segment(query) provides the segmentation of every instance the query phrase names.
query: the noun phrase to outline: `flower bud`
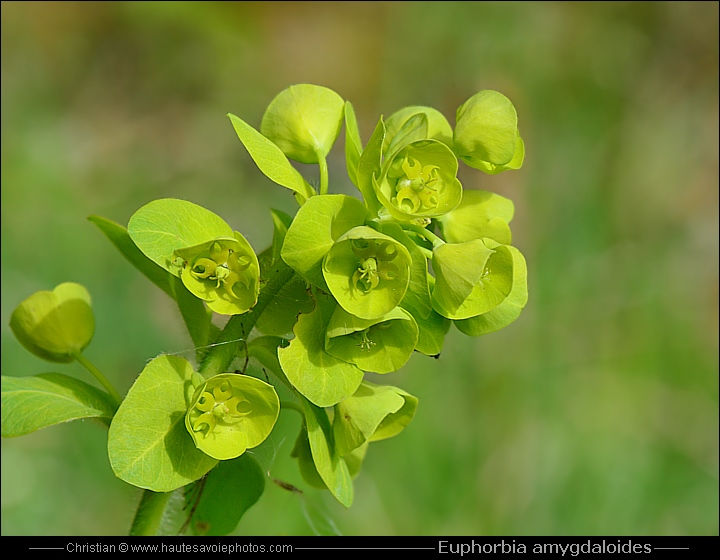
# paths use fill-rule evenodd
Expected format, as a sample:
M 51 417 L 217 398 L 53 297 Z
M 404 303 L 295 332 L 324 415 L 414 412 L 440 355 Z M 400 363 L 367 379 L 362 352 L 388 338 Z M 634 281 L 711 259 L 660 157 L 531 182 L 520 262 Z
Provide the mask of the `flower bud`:
M 94 333 L 94 317 L 89 293 L 82 285 L 74 283 L 64 283 L 59 285 L 52 291 L 43 291 L 37 292 L 22 302 L 14 311 L 10 320 L 11 330 L 24 347 L 35 355 L 48 361 L 66 363 L 72 362 L 77 354 L 83 350 L 90 342 Z

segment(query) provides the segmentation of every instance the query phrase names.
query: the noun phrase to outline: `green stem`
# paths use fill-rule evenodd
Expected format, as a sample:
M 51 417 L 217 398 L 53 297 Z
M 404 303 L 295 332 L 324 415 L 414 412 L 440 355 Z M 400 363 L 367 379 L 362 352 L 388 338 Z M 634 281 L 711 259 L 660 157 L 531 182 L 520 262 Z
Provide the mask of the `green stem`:
M 274 264 L 271 268 L 260 292 L 257 304 L 246 314 L 232 316 L 222 332 L 197 370 L 206 378 L 229 371 L 230 366 L 237 355 L 240 347 L 252 330 L 260 316 L 268 305 L 285 285 L 294 276 L 294 271 L 281 261 Z
M 432 260 L 434 255 L 433 252 L 426 248 L 418 245 L 416 245 L 417 248 L 427 259 Z
M 320 169 L 320 194 L 323 195 L 328 193 L 329 186 L 328 167 L 326 159 L 319 151 L 316 152 Z
M 99 381 L 115 402 L 118 408 L 122 402 L 122 397 L 102 373 L 85 357 L 78 351 L 74 355 L 75 359 Z
M 164 512 L 172 495 L 172 492 L 162 493 L 155 492 L 148 490 L 144 490 L 143 494 L 130 530 L 129 536 L 147 536 L 158 535 L 162 521 Z
M 416 233 L 432 243 L 435 248 L 445 243 L 446 242 L 433 233 L 429 231 L 425 228 L 417 225 L 404 223 L 400 225 L 402 228 Z

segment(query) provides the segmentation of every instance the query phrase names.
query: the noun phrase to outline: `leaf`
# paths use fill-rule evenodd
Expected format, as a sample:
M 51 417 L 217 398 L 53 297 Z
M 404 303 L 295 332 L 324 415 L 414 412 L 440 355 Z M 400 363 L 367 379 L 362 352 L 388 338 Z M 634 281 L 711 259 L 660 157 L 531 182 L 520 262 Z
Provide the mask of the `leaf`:
M 364 381 L 355 393 L 335 406 L 335 413 L 333 423 L 334 442 L 339 455 L 345 455 L 367 442 L 373 435 L 385 417 L 400 410 L 405 404 L 405 399 L 399 395 L 394 387 L 376 385 Z
M 490 238 L 501 244 L 507 245 L 511 243 L 511 234 L 508 224 L 512 219 L 514 212 L 514 205 L 509 199 L 487 191 L 471 190 L 465 190 L 460 204 L 452 211 L 438 218 L 446 241 L 452 243 L 461 243 L 485 237 Z
M 471 336 L 479 336 L 500 330 L 517 319 L 528 300 L 527 275 L 527 266 L 523 256 L 515 247 L 507 246 L 512 256 L 513 262 L 513 275 L 511 292 L 505 300 L 495 308 L 484 314 L 455 322 L 456 327 L 465 334 Z
M 14 437 L 27 434 L 45 427 L 81 418 L 97 418 L 109 425 L 114 413 L 115 405 L 108 394 L 78 379 L 58 373 L 46 373 L 29 377 L 16 377 L 2 376 L 2 437 Z
M 332 406 L 344 398 L 354 393 L 363 379 L 363 371 L 354 365 L 334 357 L 325 351 L 325 332 L 335 304 L 326 298 L 318 297 L 318 305 L 312 313 L 300 315 L 294 329 L 295 337 L 287 347 L 278 349 L 279 361 L 288 379 L 299 392 L 316 405 L 323 407 Z
M 281 258 L 280 254 L 288 228 L 290 227 L 293 218 L 287 214 L 279 210 L 271 209 L 271 215 L 273 222 L 273 239 L 271 247 L 272 251 L 272 263 L 276 262 Z
M 264 174 L 272 181 L 293 191 L 305 199 L 309 199 L 316 191 L 304 180 L 302 176 L 293 166 L 279 147 L 241 119 L 232 114 L 227 114 L 240 140 L 260 170 Z
M 234 531 L 244 514 L 257 502 L 264 492 L 266 476 L 257 461 L 247 453 L 237 458 L 221 462 L 209 473 L 202 489 L 202 494 L 191 520 L 192 529 L 196 535 L 215 536 L 226 535 Z
M 358 186 L 358 181 L 357 177 L 358 167 L 363 148 L 355 113 L 352 104 L 346 100 L 344 109 L 345 121 L 345 144 L 346 166 L 349 178 L 354 185 Z
M 354 316 L 337 306 L 327 327 L 325 348 L 331 355 L 356 365 L 362 370 L 383 374 L 397 371 L 408 361 L 414 350 L 418 337 L 418 328 L 412 316 L 398 306 L 380 318 L 367 320 Z
M 132 240 L 143 253 L 154 262 L 179 277 L 180 268 L 172 264 L 175 259 L 175 251 L 198 245 L 217 238 L 233 238 L 233 231 L 227 223 L 214 213 L 202 207 L 187 201 L 175 199 L 159 199 L 151 202 L 142 207 L 131 216 L 128 226 L 128 232 Z
M 197 449 L 185 426 L 185 415 L 189 404 L 188 393 L 192 393 L 192 380 L 193 368 L 186 359 L 175 356 L 162 355 L 152 360 L 143 370 L 131 388 L 112 421 L 108 436 L 108 451 L 111 467 L 118 478 L 135 486 L 158 492 L 168 492 L 199 479 L 217 464 L 216 460 Z
M 425 106 L 407 106 L 395 112 L 385 121 L 386 131 L 386 137 L 384 141 L 383 148 L 383 153 L 389 153 L 390 142 L 398 133 L 411 117 L 420 114 L 424 114 L 427 120 L 427 130 L 423 138 L 438 140 L 452 148 L 452 142 L 453 130 L 444 115 L 434 108 Z
M 84 349 L 90 342 L 94 333 L 95 322 L 91 304 L 91 298 L 86 288 L 80 284 L 68 282 L 60 284 L 51 291 L 39 291 L 24 300 L 12 313 L 9 324 L 13 333 L 22 345 L 30 352 L 43 359 L 54 362 L 67 363 L 74 361 L 76 355 Z
M 506 170 L 512 170 L 521 168 L 523 164 L 525 155 L 525 148 L 523 140 L 519 135 L 519 129 L 517 133 L 515 152 L 511 161 L 506 164 L 498 165 L 491 163 L 469 156 L 465 156 L 460 159 L 470 166 L 491 175 L 495 175 Z
M 179 279 L 158 265 L 143 254 L 130 237 L 126 228 L 110 220 L 97 216 L 91 216 L 87 218 L 98 227 L 129 262 L 147 278 L 177 302 L 180 311 L 194 345 L 198 348 L 208 345 L 210 335 L 210 325 L 211 315 L 202 302 L 188 291 Z
M 506 245 L 498 245 L 494 250 L 489 248 L 485 241 L 480 239 L 463 243 L 444 243 L 433 250 L 433 266 L 436 276 L 436 282 L 432 294 L 433 307 L 438 313 L 450 319 L 463 319 L 485 313 L 499 305 L 510 293 L 512 286 L 512 258 Z M 496 245 L 492 240 L 486 240 L 491 244 Z
M 322 260 L 338 238 L 354 227 L 364 223 L 367 211 L 364 205 L 358 200 L 349 196 L 338 194 L 313 196 L 298 211 L 287 232 L 281 253 L 283 260 L 309 282 L 321 288 L 327 288 L 322 272 Z
M 246 450 L 258 446 L 270 435 L 279 414 L 280 402 L 273 386 L 253 377 L 231 373 L 213 376 L 196 389 L 185 417 L 185 424 L 197 447 L 208 455 L 220 460 L 233 459 L 243 454 Z
M 508 164 L 512 160 L 516 150 L 517 128 L 517 113 L 511 101 L 501 93 L 491 90 L 483 90 L 474 95 L 458 108 L 455 128 L 453 149 L 458 156 L 467 161 L 479 160 L 496 165 Z
M 171 276 L 166 269 L 160 266 L 148 258 L 135 244 L 130 237 L 126 228 L 123 226 L 105 218 L 93 215 L 87 218 L 98 227 L 101 231 L 131 264 L 158 287 L 171 297 L 175 298 L 173 290 L 170 283 Z
M 374 189 L 373 182 L 373 178 L 375 174 L 380 172 L 382 161 L 382 149 L 385 136 L 385 127 L 381 116 L 373 133 L 359 159 L 357 171 L 357 186 L 363 197 L 366 205 L 370 213 L 376 217 L 381 206 Z
M 347 507 L 352 504 L 354 493 L 351 477 L 346 463 L 339 455 L 334 445 L 332 435 L 332 429 L 325 410 L 317 407 L 307 400 L 302 399 L 302 404 L 305 415 L 305 420 L 313 461 L 318 473 L 330 491 L 340 503 Z
M 403 244 L 410 253 L 412 261 L 408 286 L 406 293 L 400 304 L 403 307 L 412 306 L 422 318 L 427 318 L 432 310 L 431 296 L 428 283 L 428 271 L 427 260 L 416 244 L 408 237 L 398 224 L 389 222 L 381 222 L 374 226 L 381 232 L 395 239 Z
M 263 115 L 260 130 L 262 134 L 277 145 L 287 157 L 302 163 L 313 164 L 326 157 L 339 134 L 343 119 L 345 102 L 337 93 L 328 88 L 310 84 L 296 84 L 280 92 L 272 101 Z
M 298 314 L 311 312 L 314 306 L 313 299 L 309 293 L 306 281 L 298 275 L 294 275 L 268 304 L 256 323 L 256 327 L 262 334 L 281 336 L 291 333 L 296 322 Z
M 398 129 L 394 135 L 391 135 L 391 127 L 393 123 L 386 122 L 386 135 L 384 141 L 384 147 L 383 151 L 386 158 L 390 160 L 396 156 L 398 152 L 413 142 L 420 141 L 428 139 L 428 118 L 426 114 L 422 113 L 416 113 L 411 117 Z M 387 144 L 387 150 L 385 150 L 385 144 Z

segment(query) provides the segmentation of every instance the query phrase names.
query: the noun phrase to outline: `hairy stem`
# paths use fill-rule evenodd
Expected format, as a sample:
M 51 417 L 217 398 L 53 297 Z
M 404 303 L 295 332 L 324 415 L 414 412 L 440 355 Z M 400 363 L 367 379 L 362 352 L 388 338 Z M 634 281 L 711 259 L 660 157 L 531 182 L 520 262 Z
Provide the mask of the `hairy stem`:
M 164 513 L 173 492 L 161 493 L 145 490 L 143 494 L 130 530 L 129 536 L 145 536 L 158 535 L 161 526 Z

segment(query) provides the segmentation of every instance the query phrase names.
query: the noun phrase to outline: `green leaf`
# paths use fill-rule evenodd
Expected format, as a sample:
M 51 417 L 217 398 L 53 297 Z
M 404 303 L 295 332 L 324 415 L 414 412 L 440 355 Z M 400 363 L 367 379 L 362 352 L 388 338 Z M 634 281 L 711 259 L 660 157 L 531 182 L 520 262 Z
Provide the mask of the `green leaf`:
M 386 124 L 386 135 L 384 141 L 383 152 L 388 160 L 394 158 L 400 150 L 406 147 L 411 143 L 428 139 L 428 119 L 426 114 L 422 113 L 417 113 L 405 121 L 403 125 L 393 135 L 390 127 L 394 124 L 389 121 Z M 387 150 L 385 150 L 385 144 L 387 144 Z
M 512 289 L 507 298 L 499 305 L 487 313 L 466 319 L 455 321 L 456 328 L 465 334 L 471 336 L 478 336 L 497 331 L 513 322 L 520 314 L 528 299 L 527 276 L 527 266 L 523 256 L 515 247 L 507 246 L 513 258 L 512 275 Z
M 358 180 L 357 175 L 360 158 L 363 151 L 361 139 L 355 113 L 352 104 L 346 100 L 344 113 L 345 117 L 345 144 L 346 166 L 349 178 L 354 185 L 358 186 Z
M 216 460 L 197 449 L 185 426 L 185 415 L 189 405 L 189 396 L 193 390 L 192 380 L 193 368 L 185 358 L 162 355 L 152 360 L 139 375 L 114 417 L 108 435 L 108 451 L 111 467 L 118 478 L 135 486 L 158 492 L 168 492 L 199 479 L 217 464 Z
M 367 226 L 358 226 L 348 231 L 333 244 L 323 261 L 323 274 L 329 289 L 342 307 L 350 313 L 365 319 L 372 319 L 381 317 L 397 306 L 407 291 L 412 260 L 408 251 L 400 242 Z
M 309 292 L 306 281 L 298 275 L 294 275 L 268 304 L 256 323 L 256 327 L 262 334 L 281 336 L 291 333 L 299 313 L 310 313 L 314 306 L 314 302 Z
M 501 93 L 491 90 L 483 90 L 474 95 L 458 108 L 454 138 L 453 149 L 458 156 L 470 164 L 477 160 L 496 165 L 504 165 L 510 163 L 514 156 L 517 148 L 517 113 L 511 101 Z
M 287 214 L 279 210 L 271 209 L 271 215 L 273 222 L 273 239 L 271 247 L 272 251 L 272 262 L 275 263 L 281 258 L 281 251 L 287 231 L 291 224 L 293 218 Z
M 500 245 L 493 249 L 489 248 L 488 244 L 497 245 L 491 240 L 478 240 L 462 243 L 444 243 L 433 250 L 433 266 L 436 276 L 436 282 L 432 293 L 433 307 L 438 313 L 450 319 L 464 319 L 488 312 L 499 305 L 508 295 L 512 289 L 513 259 L 506 245 Z
M 325 347 L 327 352 L 338 358 L 356 365 L 362 370 L 383 374 L 399 370 L 409 359 L 413 352 L 418 338 L 418 327 L 410 314 L 398 307 L 378 319 L 362 319 L 347 312 L 338 305 L 327 327 Z
M 395 239 L 403 244 L 410 253 L 412 261 L 408 286 L 406 293 L 400 304 L 401 307 L 411 306 L 416 310 L 420 317 L 427 318 L 432 310 L 431 298 L 428 281 L 428 271 L 427 260 L 416 244 L 410 239 L 397 223 L 381 222 L 377 224 L 370 223 L 381 232 Z
M 346 397 L 353 394 L 362 381 L 364 372 L 354 365 L 330 355 L 325 349 L 325 331 L 336 304 L 325 296 L 317 295 L 318 305 L 312 313 L 300 315 L 294 329 L 295 338 L 291 340 L 289 346 L 278 350 L 279 361 L 288 379 L 297 390 L 313 403 L 322 407 L 332 406 Z
M 342 456 L 361 446 L 371 438 L 383 420 L 390 414 L 398 412 L 405 404 L 405 399 L 397 393 L 394 387 L 375 385 L 364 381 L 355 393 L 335 406 L 333 425 L 334 442 L 338 453 Z
M 385 417 L 374 432 L 369 439 L 370 442 L 378 441 L 393 437 L 403 431 L 412 420 L 417 409 L 419 399 L 396 387 L 390 387 L 393 391 L 404 399 L 403 405 L 400 409 L 389 414 Z
M 180 267 L 174 264 L 176 250 L 195 246 L 219 238 L 233 238 L 233 231 L 227 223 L 214 213 L 202 207 L 187 201 L 175 199 L 159 199 L 151 202 L 142 207 L 131 216 L 128 226 L 128 233 L 135 244 L 145 255 L 158 265 L 176 275 L 180 276 Z
M 351 476 L 347 464 L 338 453 L 333 442 L 332 429 L 325 410 L 317 407 L 303 398 L 302 403 L 305 416 L 305 423 L 313 461 L 318 473 L 327 487 L 339 502 L 348 508 L 352 504 L 354 493 Z
M 386 136 L 383 146 L 383 153 L 389 153 L 388 149 L 392 140 L 411 117 L 420 114 L 424 114 L 427 121 L 427 129 L 423 139 L 432 139 L 440 141 L 452 148 L 452 142 L 453 130 L 444 115 L 432 107 L 422 106 L 409 106 L 401 109 L 391 115 L 385 122 L 386 130 Z
M 227 114 L 240 140 L 261 172 L 267 176 L 270 180 L 295 192 L 304 200 L 308 199 L 315 194 L 314 189 L 304 180 L 302 176 L 293 166 L 279 147 L 241 119 L 232 114 Z
M 303 426 L 299 433 L 290 456 L 298 460 L 298 467 L 304 481 L 311 486 L 315 488 L 324 490 L 328 488 L 319 473 L 314 462 L 309 442 L 307 429 Z
M 525 148 L 523 140 L 519 135 L 519 129 L 517 133 L 515 152 L 512 159 L 508 164 L 498 165 L 481 160 L 470 156 L 466 156 L 461 159 L 471 167 L 478 169 L 490 175 L 495 175 L 506 170 L 513 170 L 521 168 L 523 164 L 525 155 Z
M 400 150 L 384 160 L 381 175 L 373 177 L 373 186 L 379 201 L 396 220 L 407 221 L 437 217 L 452 210 L 460 203 L 462 196 L 462 185 L 457 178 L 458 162 L 454 153 L 444 144 L 436 140 L 421 140 L 402 146 Z
M 370 214 L 376 217 L 381 206 L 374 189 L 374 175 L 380 172 L 382 160 L 382 149 L 385 136 L 385 127 L 381 116 L 367 145 L 361 155 L 358 163 L 357 176 L 357 186 L 363 197 Z
M 354 227 L 364 223 L 367 211 L 364 205 L 358 200 L 349 196 L 338 194 L 313 196 L 300 208 L 287 232 L 281 253 L 283 260 L 309 282 L 321 288 L 327 288 L 322 272 L 322 261 L 337 239 Z
M 210 323 L 211 315 L 201 301 L 187 290 L 179 279 L 152 261 L 142 253 L 131 239 L 126 228 L 110 220 L 97 216 L 91 216 L 87 218 L 96 225 L 131 264 L 158 287 L 176 301 L 194 345 L 198 348 L 206 346 L 209 340 L 211 327 Z
M 345 101 L 333 90 L 320 86 L 309 84 L 298 84 L 289 87 L 278 94 L 269 105 L 263 116 L 260 129 L 261 133 L 277 145 L 287 157 L 299 162 L 309 164 L 318 163 L 319 159 L 326 157 L 339 134 L 343 119 L 345 107 Z
M 192 529 L 196 535 L 213 536 L 226 535 L 234 531 L 244 514 L 257 502 L 264 492 L 266 476 L 257 461 L 247 453 L 235 459 L 220 462 L 208 475 L 203 487 L 201 496 L 191 520 Z M 188 498 L 192 498 L 194 494 L 190 493 Z M 187 507 L 192 507 L 188 500 Z
M 39 291 L 27 298 L 16 308 L 11 316 L 9 325 L 13 333 L 22 345 L 30 352 L 43 359 L 54 362 L 67 363 L 74 361 L 76 355 L 82 351 L 90 342 L 94 333 L 95 324 L 90 295 L 85 287 L 76 283 L 62 283 L 50 291 Z
M 416 350 L 428 356 L 438 357 L 442 350 L 445 336 L 449 330 L 451 324 L 450 320 L 442 316 L 433 309 L 425 319 L 408 306 L 407 310 L 412 314 L 415 319 L 419 329 L 418 340 L 415 347 Z
M 166 269 L 158 265 L 147 257 L 135 244 L 130 237 L 126 228 L 123 226 L 105 218 L 93 215 L 87 218 L 98 227 L 101 231 L 131 264 L 158 287 L 171 297 L 174 297 L 174 293 L 170 283 L 171 276 Z
M 465 190 L 460 204 L 452 211 L 438 218 L 446 241 L 452 243 L 461 243 L 485 237 L 492 239 L 503 245 L 511 244 L 511 234 L 508 224 L 512 219 L 514 212 L 514 207 L 512 201 L 504 197 L 487 191 L 471 190 Z
M 114 413 L 115 405 L 108 394 L 80 380 L 58 373 L 46 373 L 29 377 L 16 377 L 2 376 L 2 437 L 14 437 L 30 433 L 45 427 L 81 418 L 97 418 L 109 425 Z

